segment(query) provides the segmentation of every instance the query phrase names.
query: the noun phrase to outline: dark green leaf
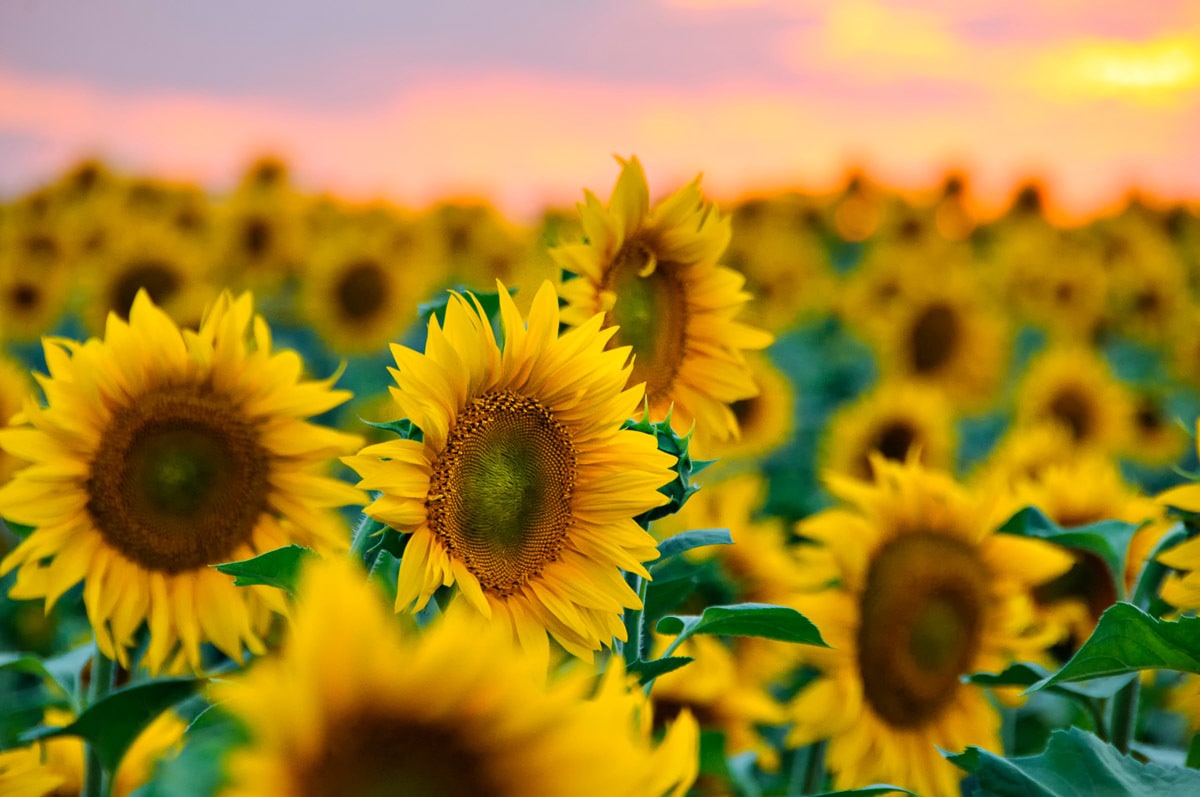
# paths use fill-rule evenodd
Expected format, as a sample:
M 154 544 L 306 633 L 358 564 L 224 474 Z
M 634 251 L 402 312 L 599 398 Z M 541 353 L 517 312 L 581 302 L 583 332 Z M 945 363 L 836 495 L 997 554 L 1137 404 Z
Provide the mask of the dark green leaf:
M 671 558 L 690 550 L 712 545 L 729 545 L 734 543 L 728 528 L 714 528 L 712 529 L 698 529 L 681 532 L 665 539 L 658 546 L 660 557 L 651 569 L 652 576 L 658 567 Z
M 147 726 L 165 710 L 194 693 L 205 680 L 192 678 L 169 678 L 145 682 L 111 693 L 87 709 L 69 725 L 61 728 L 37 728 L 23 735 L 23 742 L 58 736 L 80 736 L 92 744 L 102 764 L 109 773 L 114 772 L 128 748 Z
M 660 676 L 678 669 L 693 661 L 693 658 L 684 656 L 672 656 L 650 661 L 636 661 L 629 664 L 627 668 L 629 672 L 638 676 L 639 684 L 643 685 Z
M 1172 622 L 1157 620 L 1128 603 L 1118 603 L 1105 611 L 1092 634 L 1066 664 L 1051 676 L 1031 687 L 1030 692 L 1060 683 L 1133 673 L 1148 669 L 1167 669 L 1200 674 L 1200 618 L 1188 617 Z
M 965 753 L 946 756 L 955 764 L 978 776 L 978 793 L 999 797 L 1092 797 L 1096 795 L 1153 795 L 1157 797 L 1190 797 L 1200 793 L 1200 772 L 1181 767 L 1171 767 L 1153 763 L 1142 764 L 1088 733 L 1077 728 L 1053 732 L 1045 751 L 1039 755 L 1007 759 L 976 747 L 969 747 Z
M 1017 686 L 1026 688 L 1039 683 L 1051 674 L 1045 667 L 1031 663 L 1013 663 L 1000 674 L 984 673 L 975 673 L 965 678 L 968 682 L 990 687 Z M 1060 693 L 1074 698 L 1087 699 L 1103 699 L 1112 697 L 1134 677 L 1133 673 L 1096 679 L 1085 684 L 1060 684 L 1050 687 L 1049 691 Z
M 1091 524 L 1067 529 L 1062 528 L 1035 507 L 1026 507 L 1017 513 L 1000 528 L 999 532 L 1050 540 L 1066 547 L 1098 556 L 1106 564 L 1119 598 L 1125 598 L 1124 572 L 1129 543 L 1140 526 L 1115 520 L 1106 520 Z
M 225 781 L 225 758 L 229 751 L 250 741 L 250 737 L 243 725 L 217 708 L 210 708 L 199 715 L 187 729 L 184 746 L 178 755 L 159 761 L 152 778 L 146 785 L 134 792 L 133 797 L 189 797 L 219 793 Z
M 700 616 L 690 615 L 669 615 L 660 619 L 657 625 L 657 632 L 686 638 L 698 633 L 722 635 L 759 637 L 784 641 L 827 647 L 815 625 L 796 610 L 784 606 L 756 603 L 744 603 L 731 605 L 707 607 Z
M 1187 753 L 1186 762 L 1186 766 L 1193 769 L 1200 769 L 1200 734 L 1195 734 L 1192 738 Z
M 402 439 L 408 439 L 415 440 L 419 442 L 423 440 L 423 434 L 422 430 L 406 418 L 385 422 L 374 422 L 359 418 L 361 422 L 371 427 L 391 432 L 397 435 Z
M 215 565 L 215 568 L 221 572 L 235 577 L 234 586 L 266 585 L 282 589 L 290 595 L 294 594 L 301 568 L 307 559 L 316 555 L 313 551 L 294 544 L 270 551 L 248 560 Z
M 25 653 L 0 653 L 0 670 L 26 673 L 52 682 L 68 696 L 74 696 L 83 666 L 93 657 L 95 650 L 95 643 L 89 643 L 64 653 L 44 660 L 33 654 Z
M 854 789 L 826 792 L 813 796 L 817 797 L 878 797 L 882 795 L 899 794 L 916 795 L 916 793 L 899 787 L 886 784 L 880 784 Z

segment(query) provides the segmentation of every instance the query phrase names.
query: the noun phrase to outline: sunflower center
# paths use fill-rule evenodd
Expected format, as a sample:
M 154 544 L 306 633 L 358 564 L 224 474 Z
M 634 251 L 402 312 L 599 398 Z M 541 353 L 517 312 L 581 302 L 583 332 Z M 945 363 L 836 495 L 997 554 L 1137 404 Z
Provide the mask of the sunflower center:
M 568 431 L 540 402 L 510 391 L 496 391 L 474 398 L 459 415 L 433 468 L 426 507 L 429 526 L 450 552 L 464 563 L 485 590 L 502 595 L 511 594 L 558 557 L 572 520 L 571 503 L 576 473 L 576 452 Z
M 351 321 L 363 321 L 374 317 L 385 304 L 388 285 L 380 265 L 373 260 L 364 259 L 353 262 L 340 276 L 335 287 L 337 304 L 344 319 Z
M 876 435 L 873 448 L 886 458 L 893 461 L 904 461 L 910 449 L 916 441 L 916 432 L 910 424 L 901 420 L 897 420 L 888 423 L 879 430 Z
M 272 228 L 266 219 L 255 216 L 246 220 L 242 229 L 242 243 L 244 252 L 253 259 L 259 259 L 267 256 L 272 244 Z
M 883 720 L 895 727 L 914 727 L 936 718 L 955 696 L 961 675 L 967 672 L 976 656 L 983 631 L 988 575 L 972 546 L 955 538 L 929 532 L 901 536 L 883 546 L 871 563 L 861 601 L 861 622 L 857 634 L 858 663 L 866 700 Z
M 613 346 L 631 345 L 635 358 L 630 384 L 645 382 L 647 396 L 653 401 L 670 393 L 684 356 L 687 339 L 687 317 L 686 290 L 674 264 L 659 262 L 649 274 L 643 275 L 653 254 L 643 244 L 627 243 L 618 254 L 606 278 L 605 287 L 616 294 L 617 299 L 606 321 L 618 327 Z
M 961 328 L 960 320 L 954 308 L 942 303 L 934 303 L 925 308 L 916 318 L 911 329 L 910 344 L 911 363 L 914 373 L 927 375 L 935 372 L 951 361 L 958 347 Z
M 169 263 L 154 258 L 131 262 L 116 282 L 111 291 L 110 307 L 126 320 L 139 289 L 144 288 L 156 305 L 161 306 L 176 293 L 180 285 L 179 276 Z
M 309 797 L 340 795 L 347 797 L 425 797 L 429 795 L 499 795 L 504 791 L 489 770 L 487 757 L 466 739 L 458 729 L 411 718 L 390 716 L 367 708 L 361 714 L 336 719 L 325 736 L 329 741 L 312 760 L 301 765 L 296 781 L 300 794 Z
M 239 546 L 248 542 L 261 514 L 268 509 L 270 463 L 251 422 L 226 399 L 191 386 L 165 387 L 137 398 L 135 403 L 118 409 L 105 429 L 89 471 L 87 509 L 104 540 L 130 560 L 148 569 L 172 574 L 229 560 Z
M 1067 427 L 1075 441 L 1083 441 L 1090 437 L 1094 424 L 1090 402 L 1079 391 L 1072 389 L 1060 391 L 1049 403 L 1048 412 L 1055 419 Z
M 35 285 L 25 282 L 21 282 L 12 286 L 8 292 L 11 306 L 20 311 L 31 311 L 40 304 L 40 293 Z

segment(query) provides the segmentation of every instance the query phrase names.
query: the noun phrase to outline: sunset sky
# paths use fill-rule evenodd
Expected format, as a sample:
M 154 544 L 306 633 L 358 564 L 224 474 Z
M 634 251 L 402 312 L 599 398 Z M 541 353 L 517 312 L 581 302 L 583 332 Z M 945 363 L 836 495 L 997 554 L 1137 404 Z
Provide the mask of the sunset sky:
M 122 170 L 201 180 L 216 191 L 231 185 L 250 157 L 271 151 L 288 157 L 300 186 L 419 205 L 446 196 L 484 195 L 516 215 L 577 201 L 585 185 L 606 194 L 617 173 L 612 156 L 638 154 L 658 192 L 703 172 L 706 191 L 719 198 L 786 187 L 828 190 L 856 165 L 890 184 L 914 189 L 934 185 L 948 168 L 964 169 L 984 201 L 999 204 L 1022 178 L 1041 177 L 1060 206 L 1076 214 L 1103 207 L 1135 186 L 1167 198 L 1200 199 L 1200 3 L 1195 0 L 972 0 L 839 0 L 615 0 L 611 2 L 442 0 L 438 2 L 265 0 L 250 3 L 227 0 L 5 0 L 0 5 L 0 198 L 10 198 L 48 179 L 81 155 L 100 155 Z

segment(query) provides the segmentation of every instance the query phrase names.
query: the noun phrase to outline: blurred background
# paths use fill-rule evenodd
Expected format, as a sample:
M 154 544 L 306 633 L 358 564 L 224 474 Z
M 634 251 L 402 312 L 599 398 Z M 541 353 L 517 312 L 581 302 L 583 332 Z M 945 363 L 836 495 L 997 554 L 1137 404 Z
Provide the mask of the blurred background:
M 932 187 L 950 168 L 970 173 L 977 201 L 994 210 L 1009 200 L 1016 184 L 1034 175 L 1045 183 L 1049 211 L 1070 219 L 1109 207 L 1135 187 L 1170 201 L 1200 194 L 1200 5 L 1192 0 L 1049 0 L 1042 2 L 915 0 L 908 2 L 785 0 L 619 0 L 592 2 L 448 0 L 437 2 L 290 0 L 184 2 L 180 0 L 6 0 L 0 7 L 0 196 L 11 197 L 52 179 L 81 157 L 98 157 L 120 170 L 198 181 L 213 191 L 234 186 L 249 159 L 267 152 L 286 158 L 299 187 L 419 205 L 450 196 L 482 196 L 517 218 L 580 199 L 580 187 L 610 184 L 613 154 L 638 154 L 647 165 L 652 189 L 667 190 L 703 170 L 707 192 L 722 200 L 780 187 L 824 190 L 840 185 L 848 168 L 863 169 L 893 188 Z

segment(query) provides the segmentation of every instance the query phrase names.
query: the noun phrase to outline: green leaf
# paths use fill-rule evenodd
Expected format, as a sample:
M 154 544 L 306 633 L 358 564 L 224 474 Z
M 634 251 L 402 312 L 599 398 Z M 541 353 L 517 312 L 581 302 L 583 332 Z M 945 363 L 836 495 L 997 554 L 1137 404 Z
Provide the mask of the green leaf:
M 1186 766 L 1193 769 L 1200 769 L 1200 734 L 1195 734 L 1192 738 L 1187 751 L 1186 760 Z
M 1059 730 L 1052 734 L 1045 751 L 1039 755 L 1007 759 L 976 747 L 969 747 L 963 754 L 947 755 L 948 759 L 960 767 L 975 774 L 978 780 L 977 793 L 1002 797 L 1091 797 L 1095 795 L 1154 795 L 1158 797 L 1190 797 L 1200 793 L 1200 772 L 1181 767 L 1171 767 L 1153 763 L 1142 764 L 1077 727 L 1065 731 Z
M 630 663 L 627 668 L 628 673 L 638 675 L 639 685 L 644 685 L 660 676 L 678 669 L 693 661 L 693 657 L 681 656 L 670 656 L 651 661 L 635 661 Z
M 423 431 L 407 418 L 384 422 L 373 422 L 365 419 L 359 418 L 361 422 L 371 427 L 391 432 L 397 435 L 402 439 L 406 439 L 415 440 L 419 442 L 423 441 Z
M 250 734 L 241 723 L 219 709 L 211 707 L 197 716 L 187 729 L 184 746 L 178 755 L 165 758 L 159 762 L 149 782 L 134 793 L 133 797 L 189 797 L 219 793 L 226 780 L 225 759 L 229 751 L 250 741 Z
M 215 568 L 221 572 L 235 577 L 234 586 L 266 585 L 282 589 L 290 595 L 294 595 L 301 568 L 307 559 L 316 555 L 313 551 L 293 544 L 285 547 L 273 550 L 247 560 L 216 565 Z
M 1050 540 L 1066 547 L 1096 555 L 1104 562 L 1112 578 L 1116 593 L 1121 600 L 1125 598 L 1125 585 L 1124 581 L 1125 563 L 1130 541 L 1140 526 L 1115 520 L 1106 520 L 1087 525 L 1065 529 L 1057 524 L 1035 507 L 1025 507 L 1000 527 L 999 532 Z
M 854 789 L 826 792 L 818 794 L 813 797 L 874 797 L 891 794 L 907 794 L 916 797 L 916 793 L 903 788 L 886 784 L 880 784 Z
M 1147 669 L 1166 669 L 1200 674 L 1200 618 L 1187 617 L 1171 622 L 1157 620 L 1130 604 L 1121 602 L 1105 610 L 1092 634 L 1065 665 L 1049 677 L 1032 686 L 1029 691 L 1035 691 L 1059 683 L 1134 673 Z
M 1039 683 L 1052 675 L 1047 669 L 1035 663 L 1012 663 L 1000 674 L 984 673 L 975 673 L 967 676 L 966 681 L 988 687 L 1018 686 L 1027 688 Z M 1110 698 L 1136 676 L 1132 673 L 1093 680 L 1085 684 L 1056 684 L 1047 690 L 1074 698 L 1091 700 Z
M 61 736 L 80 736 L 92 744 L 101 763 L 108 772 L 114 772 L 128 748 L 148 725 L 165 710 L 194 693 L 206 680 L 193 678 L 168 678 L 144 682 L 109 694 L 80 714 L 73 723 L 61 728 L 36 728 L 23 735 L 22 740 L 28 741 Z
M 815 625 L 796 610 L 782 606 L 758 603 L 743 603 L 731 605 L 707 607 L 700 616 L 692 615 L 668 615 L 660 619 L 656 627 L 659 633 L 680 636 L 680 641 L 698 633 L 722 635 L 759 637 L 784 641 L 827 647 Z
M 687 551 L 711 545 L 732 545 L 733 541 L 729 529 L 725 528 L 714 528 L 710 529 L 698 529 L 681 532 L 665 539 L 657 546 L 660 556 L 651 569 L 652 576 L 657 568 L 668 560 Z
M 95 650 L 94 643 L 88 643 L 65 653 L 44 660 L 36 655 L 28 653 L 0 653 L 0 671 L 6 671 L 26 673 L 52 682 L 68 695 L 73 695 L 84 665 L 93 657 Z

